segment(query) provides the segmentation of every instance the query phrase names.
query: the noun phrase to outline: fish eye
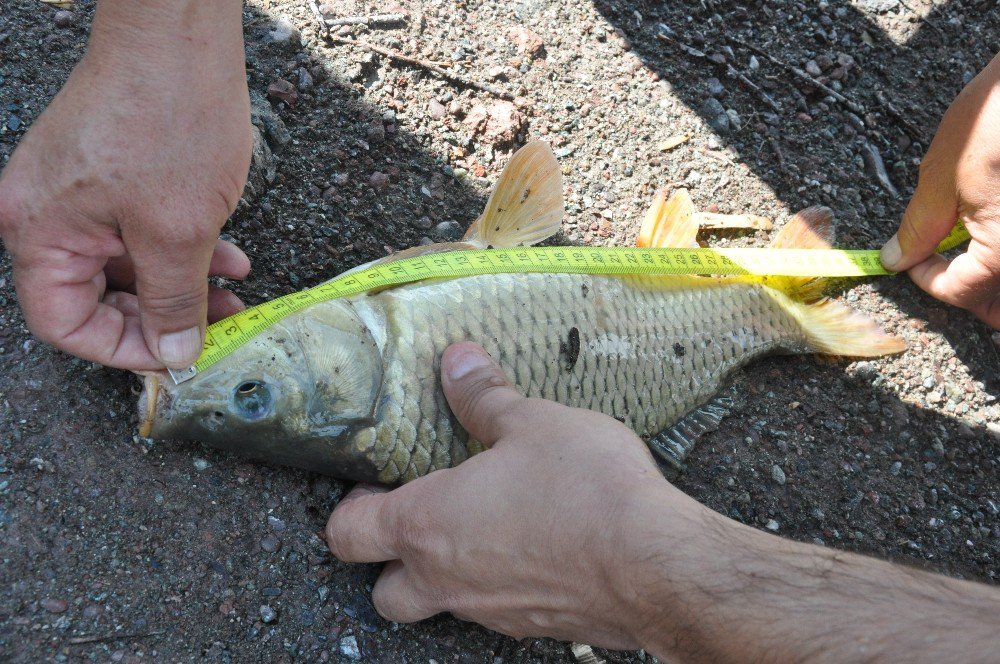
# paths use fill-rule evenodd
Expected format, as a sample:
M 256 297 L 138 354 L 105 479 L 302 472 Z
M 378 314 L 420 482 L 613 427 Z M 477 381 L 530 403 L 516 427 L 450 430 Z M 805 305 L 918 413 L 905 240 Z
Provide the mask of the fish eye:
M 238 415 L 247 420 L 256 420 L 264 418 L 271 412 L 272 400 L 271 392 L 268 386 L 261 381 L 252 380 L 240 383 L 234 390 L 232 400 L 234 409 Z

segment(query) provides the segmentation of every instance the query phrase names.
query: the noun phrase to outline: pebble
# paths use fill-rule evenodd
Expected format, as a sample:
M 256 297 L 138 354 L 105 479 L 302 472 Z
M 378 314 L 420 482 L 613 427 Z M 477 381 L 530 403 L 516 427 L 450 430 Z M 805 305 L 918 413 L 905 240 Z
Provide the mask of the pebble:
M 463 232 L 460 224 L 452 220 L 441 222 L 434 227 L 432 234 L 438 241 L 456 241 L 461 238 Z
M 817 77 L 822 76 L 822 71 L 821 69 L 815 60 L 809 60 L 805 66 L 805 71 L 812 76 Z
M 196 470 L 200 472 L 205 470 L 210 467 L 211 464 L 206 460 L 196 456 L 193 460 L 193 464 Z
M 710 127 L 718 133 L 725 134 L 729 132 L 730 126 L 730 119 L 723 105 L 715 97 L 710 97 L 703 102 L 701 110 L 703 115 Z
M 709 95 L 713 97 L 720 97 L 724 94 L 725 90 L 724 86 L 718 78 L 713 77 L 706 80 Z
M 781 485 L 785 485 L 786 481 L 786 477 L 785 473 L 780 466 L 776 465 L 772 465 L 771 473 L 771 477 L 777 484 Z
M 266 624 L 270 624 L 276 621 L 278 616 L 277 611 L 268 605 L 260 605 L 259 611 L 262 622 Z
M 72 25 L 74 21 L 74 16 L 72 12 L 67 10 L 60 10 L 55 13 L 53 20 L 54 24 L 59 28 L 66 28 Z
M 541 55 L 544 49 L 544 42 L 538 34 L 529 29 L 519 25 L 512 28 L 508 33 L 508 37 L 513 44 L 520 50 L 534 57 Z
M 730 126 L 734 129 L 738 131 L 742 128 L 742 121 L 740 117 L 737 112 L 733 109 L 727 109 L 726 114 L 728 118 Z
M 769 530 L 773 532 L 777 532 L 780 528 L 780 524 L 774 519 L 769 519 L 766 523 L 765 527 Z
M 383 192 L 387 191 L 389 187 L 390 179 L 388 175 L 379 171 L 374 171 L 369 178 L 369 184 L 376 192 Z
M 361 659 L 361 655 L 357 641 L 357 639 L 353 634 L 340 639 L 338 644 L 340 654 L 347 659 L 356 661 Z
M 890 467 L 889 471 L 891 475 L 895 476 L 899 475 L 902 467 L 902 463 L 896 460 Z
M 298 70 L 298 82 L 297 87 L 300 92 L 306 92 L 312 88 L 314 84 L 313 77 L 309 70 L 303 67 Z
M 432 119 L 441 120 L 446 114 L 447 110 L 445 106 L 435 99 L 432 99 L 428 104 L 428 113 Z
M 298 100 L 298 93 L 296 87 L 290 82 L 284 79 L 277 79 L 268 86 L 267 91 L 268 97 L 274 100 L 284 102 L 290 106 L 295 106 Z
M 274 535 L 269 534 L 261 538 L 259 544 L 262 550 L 269 553 L 275 553 L 281 548 L 281 540 Z
M 54 598 L 45 598 L 40 603 L 42 608 L 51 613 L 57 614 L 65 612 L 68 608 L 68 604 L 66 600 Z
M 286 528 L 286 524 L 283 520 L 272 515 L 269 515 L 267 518 L 268 524 L 271 529 L 276 532 L 283 532 Z
M 289 16 L 279 16 L 275 21 L 273 27 L 267 34 L 267 41 L 274 44 L 289 46 L 296 45 L 299 41 L 299 32 Z

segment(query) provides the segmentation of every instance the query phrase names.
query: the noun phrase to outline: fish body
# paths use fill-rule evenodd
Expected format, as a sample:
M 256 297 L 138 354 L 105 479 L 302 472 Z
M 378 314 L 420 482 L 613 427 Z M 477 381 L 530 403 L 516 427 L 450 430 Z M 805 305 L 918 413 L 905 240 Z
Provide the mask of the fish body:
M 806 303 L 795 297 L 803 292 L 801 285 L 733 277 L 726 278 L 515 273 L 418 282 L 373 293 L 318 303 L 285 318 L 194 379 L 177 386 L 150 386 L 140 407 L 149 421 L 154 438 L 192 438 L 264 459 L 357 480 L 390 484 L 408 481 L 432 471 L 456 465 L 482 449 L 455 420 L 442 392 L 439 375 L 441 353 L 452 343 L 469 339 L 485 347 L 524 394 L 610 414 L 650 441 L 709 402 L 732 372 L 758 356 L 774 352 L 873 355 L 900 350 L 899 342 L 878 332 L 869 321 L 833 302 Z M 691 228 L 681 229 L 688 205 L 671 199 L 654 205 L 654 221 L 673 224 L 643 235 L 680 247 L 694 239 Z M 503 229 L 487 207 L 472 246 L 494 243 Z M 536 232 L 532 223 L 517 228 L 524 216 L 512 205 L 514 236 Z M 800 244 L 808 226 L 802 218 L 784 236 Z M 533 189 L 521 179 L 519 199 L 528 203 Z M 481 235 L 487 223 L 495 236 L 484 242 Z

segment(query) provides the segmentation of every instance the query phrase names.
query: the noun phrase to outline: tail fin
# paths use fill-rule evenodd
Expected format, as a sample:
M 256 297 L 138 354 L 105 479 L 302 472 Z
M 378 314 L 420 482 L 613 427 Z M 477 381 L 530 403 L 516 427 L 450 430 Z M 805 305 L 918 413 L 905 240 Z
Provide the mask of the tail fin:
M 564 212 L 562 177 L 559 165 L 548 143 L 533 140 L 516 152 L 504 168 L 481 216 L 470 226 L 463 239 L 476 246 L 502 248 L 533 245 L 548 238 L 559 230 Z
M 785 308 L 799 323 L 809 346 L 814 352 L 832 355 L 854 357 L 873 357 L 903 352 L 907 347 L 902 339 L 889 335 L 882 331 L 874 321 L 859 312 L 835 301 L 828 300 L 813 304 L 805 304 L 798 302 L 785 302 Z
M 818 249 L 831 249 L 835 239 L 832 210 L 823 206 L 813 206 L 800 211 L 779 231 L 771 244 L 771 248 Z M 822 298 L 827 283 L 826 279 L 811 277 L 768 276 L 765 282 L 768 286 L 781 291 L 793 299 L 808 302 L 814 302 Z

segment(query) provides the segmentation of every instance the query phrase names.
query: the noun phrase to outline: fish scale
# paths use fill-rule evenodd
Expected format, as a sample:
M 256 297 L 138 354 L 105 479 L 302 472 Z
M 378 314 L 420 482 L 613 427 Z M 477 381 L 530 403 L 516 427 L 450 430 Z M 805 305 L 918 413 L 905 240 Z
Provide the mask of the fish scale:
M 804 349 L 805 338 L 793 316 L 785 308 L 781 295 L 757 284 L 698 278 L 618 278 L 565 274 L 488 275 L 406 286 L 367 297 L 367 303 L 383 313 L 385 328 L 383 403 L 372 448 L 365 451 L 376 464 L 381 482 L 408 481 L 439 468 L 454 465 L 482 449 L 456 422 L 441 393 L 437 362 L 420 362 L 417 358 L 439 358 L 445 348 L 460 340 L 474 340 L 485 347 L 525 395 L 556 400 L 571 406 L 601 411 L 618 418 L 643 436 L 651 437 L 712 397 L 730 372 L 757 356 L 783 346 L 790 351 Z M 571 327 L 579 332 L 579 355 L 568 369 L 564 349 Z

